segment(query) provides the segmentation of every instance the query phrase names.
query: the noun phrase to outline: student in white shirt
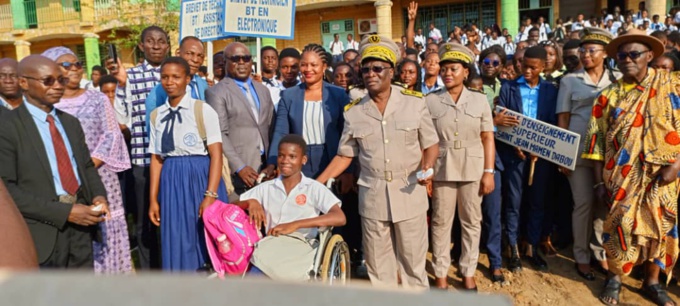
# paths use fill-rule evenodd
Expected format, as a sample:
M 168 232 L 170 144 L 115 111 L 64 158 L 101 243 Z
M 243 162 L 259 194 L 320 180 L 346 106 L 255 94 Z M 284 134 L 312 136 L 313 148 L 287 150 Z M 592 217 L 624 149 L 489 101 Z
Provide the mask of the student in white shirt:
M 648 17 L 648 13 L 647 10 L 642 10 L 640 16 L 642 17 L 635 19 L 634 23 L 636 27 L 644 24 L 645 21 L 650 22 L 651 25 L 651 21 Z
M 200 218 L 203 211 L 213 204 L 216 199 L 227 202 L 227 191 L 221 178 L 222 168 L 222 140 L 217 113 L 207 104 L 194 99 L 185 91 L 191 80 L 189 64 L 181 57 L 171 57 L 163 61 L 160 72 L 161 83 L 168 96 L 166 103 L 155 109 L 151 114 L 149 151 L 152 155 L 150 170 L 150 200 L 149 217 L 152 223 L 161 228 L 162 270 L 194 272 L 204 265 L 207 252 L 204 246 L 203 234 Z M 203 128 L 199 129 L 196 112 L 203 115 Z M 197 103 L 203 107 L 199 110 L 196 106 Z
M 543 41 L 548 40 L 548 36 L 552 31 L 549 25 L 550 24 L 545 23 L 544 17 L 540 16 L 538 20 L 539 29 L 540 41 Z
M 654 31 L 665 31 L 666 29 L 665 24 L 660 22 L 660 17 L 657 13 L 657 15 L 654 15 L 652 19 L 653 20 L 650 24 L 650 28 Z
M 347 43 L 346 50 L 358 50 L 359 48 L 359 43 L 353 39 L 353 35 L 352 34 L 348 34 L 347 37 Z
M 584 15 L 582 14 L 580 14 L 577 16 L 577 20 L 572 23 L 571 27 L 571 31 L 573 32 L 582 30 L 584 27 Z
M 282 138 L 278 147 L 277 166 L 280 172 L 279 177 L 256 186 L 239 196 L 241 201 L 234 204 L 248 211 L 252 222 L 258 229 L 263 225 L 268 236 L 290 235 L 294 233 L 309 240 L 317 237 L 318 227 L 332 227 L 345 225 L 347 219 L 341 208 L 341 202 L 327 187 L 313 179 L 305 177 L 302 173 L 302 167 L 307 161 L 306 150 L 306 144 L 302 136 L 291 134 Z M 259 268 L 252 266 L 251 273 L 264 273 Z
M 342 60 L 342 55 L 345 49 L 344 48 L 343 44 L 339 39 L 339 34 L 337 33 L 335 34 L 334 35 L 334 39 L 329 45 L 329 49 L 333 57 L 333 63 L 341 62 Z
M 426 38 L 424 37 L 422 28 L 418 28 L 417 33 L 414 38 L 415 43 L 419 43 L 423 46 L 427 45 L 426 44 Z
M 441 31 L 435 27 L 434 23 L 431 23 L 429 26 L 430 31 L 429 34 L 429 38 L 431 38 L 435 41 L 434 42 L 438 44 L 443 38 Z
M 503 44 L 504 50 L 505 51 L 507 55 L 514 55 L 514 54 L 516 50 L 516 46 L 512 39 L 512 37 L 511 35 L 507 35 L 506 38 L 506 42 Z

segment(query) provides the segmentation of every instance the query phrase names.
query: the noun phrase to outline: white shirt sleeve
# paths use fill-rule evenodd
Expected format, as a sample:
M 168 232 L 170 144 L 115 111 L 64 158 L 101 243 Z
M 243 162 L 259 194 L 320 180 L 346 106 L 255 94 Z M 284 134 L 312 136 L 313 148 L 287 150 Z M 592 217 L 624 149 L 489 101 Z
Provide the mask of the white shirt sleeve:
M 313 194 L 315 198 L 312 204 L 316 207 L 315 208 L 325 214 L 329 212 L 331 208 L 335 205 L 341 206 L 341 202 L 327 187 L 322 184 L 318 182 L 314 182 L 313 187 L 314 191 Z
M 264 200 L 265 189 L 267 188 L 271 188 L 270 184 L 265 183 L 263 184 L 257 185 L 254 187 L 248 190 L 239 196 L 239 200 L 241 201 L 252 200 L 257 200 L 263 207 L 264 208 L 265 207 L 263 202 Z
M 160 150 L 157 150 L 156 145 L 156 139 L 157 135 L 156 132 L 156 126 L 155 122 L 149 122 L 149 153 L 152 154 L 160 155 Z M 151 121 L 151 116 L 149 116 L 149 120 Z
M 128 97 L 132 96 L 128 86 L 127 86 L 123 88 L 117 88 L 113 106 L 115 111 L 117 121 L 120 124 L 126 125 L 129 128 L 131 128 L 131 111 L 132 105 L 126 101 Z
M 222 143 L 222 139 L 221 134 L 218 115 L 212 107 L 206 103 L 204 103 L 203 108 L 203 115 L 207 141 L 207 146 L 215 143 Z

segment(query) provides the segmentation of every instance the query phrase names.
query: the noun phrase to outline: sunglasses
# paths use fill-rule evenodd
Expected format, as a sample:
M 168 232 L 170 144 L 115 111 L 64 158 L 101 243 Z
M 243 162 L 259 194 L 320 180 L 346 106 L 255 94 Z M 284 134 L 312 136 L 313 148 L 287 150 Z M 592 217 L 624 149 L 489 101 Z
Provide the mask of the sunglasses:
M 483 64 L 487 66 L 489 65 L 493 65 L 493 67 L 498 67 L 500 65 L 500 61 L 499 60 L 495 60 L 491 61 L 490 59 L 484 59 L 483 62 Z
M 583 48 L 579 48 L 578 52 L 581 54 L 585 54 L 587 53 L 591 56 L 600 51 L 604 51 L 604 49 L 588 48 L 590 49 Z
M 623 61 L 627 58 L 629 58 L 634 61 L 635 60 L 639 58 L 645 53 L 650 52 L 649 50 L 644 50 L 646 51 L 638 51 L 622 52 L 618 52 L 617 54 L 617 58 L 619 61 Z
M 360 71 L 361 71 L 362 74 L 367 74 L 371 71 L 372 71 L 377 74 L 379 74 L 383 72 L 383 71 L 387 69 L 391 69 L 393 67 L 387 67 L 376 65 L 377 66 L 365 67 L 361 67 Z
M 227 58 L 232 62 L 238 63 L 239 62 L 242 60 L 246 63 L 250 62 L 252 60 L 252 56 L 250 55 L 237 56 L 239 55 L 235 56 L 231 56 Z
M 54 85 L 57 82 L 63 86 L 67 85 L 69 83 L 69 79 L 60 75 L 58 78 L 52 77 L 54 76 L 49 76 L 45 78 L 36 78 L 28 76 L 21 76 L 24 78 L 41 82 L 44 86 L 50 87 Z
M 78 61 L 73 63 L 69 62 L 65 62 L 59 63 L 57 64 L 67 70 L 72 69 L 70 68 L 74 67 L 77 69 L 81 69 L 83 66 L 82 62 Z

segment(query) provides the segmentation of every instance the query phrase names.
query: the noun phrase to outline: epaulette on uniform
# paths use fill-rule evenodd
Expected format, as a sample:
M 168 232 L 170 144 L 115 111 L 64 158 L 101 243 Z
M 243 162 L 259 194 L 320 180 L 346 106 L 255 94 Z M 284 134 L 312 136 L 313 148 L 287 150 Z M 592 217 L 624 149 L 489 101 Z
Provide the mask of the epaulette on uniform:
M 408 89 L 408 85 L 404 83 L 398 82 L 397 83 L 396 81 L 392 83 L 395 85 L 401 87 L 405 89 Z
M 442 90 L 444 88 L 442 87 L 435 89 L 424 95 L 427 96 L 431 94 L 435 94 Z
M 412 90 L 407 89 L 403 89 L 402 91 L 401 89 L 401 93 L 405 95 L 414 96 L 420 98 L 424 97 L 424 95 L 420 92 L 419 92 Z
M 347 111 L 352 107 L 360 102 L 362 98 L 358 98 L 348 103 L 344 108 L 345 113 Z
M 467 89 L 475 93 L 486 94 L 481 90 L 473 88 L 469 88 Z
M 346 89 L 346 93 L 348 93 L 353 89 L 357 87 L 354 85 L 349 85 Z

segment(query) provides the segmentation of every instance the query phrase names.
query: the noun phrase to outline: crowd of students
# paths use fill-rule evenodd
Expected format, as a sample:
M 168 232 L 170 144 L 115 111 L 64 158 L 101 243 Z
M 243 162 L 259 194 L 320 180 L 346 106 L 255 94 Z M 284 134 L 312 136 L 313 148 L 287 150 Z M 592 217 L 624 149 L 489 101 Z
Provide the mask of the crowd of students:
M 206 77 L 204 44 L 196 37 L 184 37 L 172 58 L 166 30 L 151 25 L 139 37 L 145 61 L 127 70 L 111 59 L 93 69 L 91 83 L 82 84 L 83 64 L 69 48 L 55 47 L 17 62 L 10 59 L 0 59 L 0 130 L 0 174 L 30 229 L 41 267 L 93 267 L 97 273 L 132 273 L 131 244 L 138 250 L 141 269 L 161 268 L 170 271 L 198 271 L 208 263 L 200 215 L 218 199 L 244 208 L 273 235 L 286 234 L 320 226 L 336 226 L 353 251 L 353 263 L 377 285 L 428 288 L 425 255 L 430 244 L 436 288 L 448 288 L 450 264 L 458 266 L 465 289 L 477 291 L 474 275 L 481 249 L 489 255 L 491 280 L 506 283 L 502 268 L 519 273 L 525 263 L 546 272 L 546 259 L 572 244 L 577 273 L 587 281 L 595 280 L 595 271 L 610 271 L 600 299 L 607 304 L 617 303 L 621 277 L 635 265 L 647 262 L 644 289 L 660 306 L 673 303 L 657 283 L 660 270 L 670 274 L 678 255 L 676 209 L 678 135 L 676 77 L 680 39 L 672 14 L 660 25 L 658 15 L 649 23 L 643 3 L 638 14 L 603 11 L 603 17 L 557 23 L 553 29 L 540 17 L 536 25 L 527 18 L 515 39 L 497 25 L 480 30 L 473 24 L 454 28 L 445 39 L 432 23 L 427 38 L 415 26 L 418 3 L 409 4 L 406 34 L 399 43 L 379 35 L 367 35 L 357 44 L 350 35 L 344 45 L 336 35 L 327 48 L 311 42 L 302 49 L 265 47 L 259 51 L 261 74 L 252 71 L 254 57 L 245 45 L 235 42 L 213 56 L 214 70 Z M 565 169 L 493 138 L 496 127 L 518 125 L 518 119 L 496 106 L 578 133 L 582 138 L 575 170 Z M 336 178 L 334 195 L 318 189 L 330 178 Z M 501 250 L 509 249 L 505 266 Z M 126 214 L 132 215 L 134 223 L 126 223 Z M 272 182 L 255 187 L 261 179 Z

